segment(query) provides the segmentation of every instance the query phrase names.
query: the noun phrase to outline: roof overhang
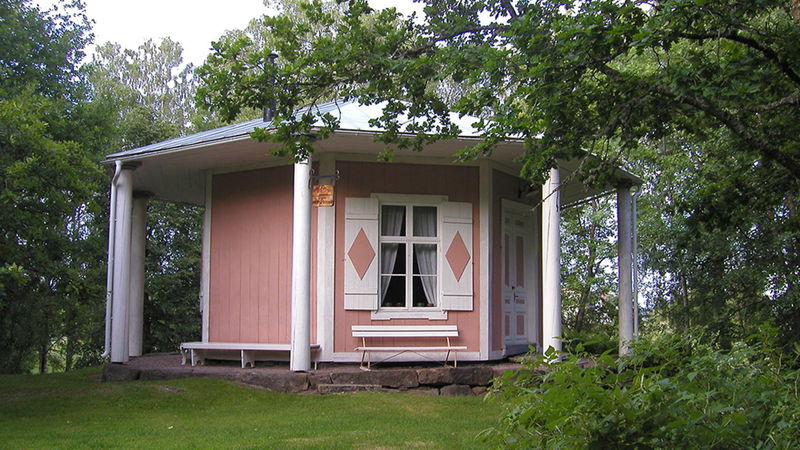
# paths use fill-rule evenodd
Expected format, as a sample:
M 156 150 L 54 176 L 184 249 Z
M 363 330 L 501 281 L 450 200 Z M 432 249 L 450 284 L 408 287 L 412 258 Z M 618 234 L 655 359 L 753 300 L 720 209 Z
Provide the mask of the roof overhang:
M 123 152 L 111 155 L 103 162 L 110 166 L 116 161 L 135 161 L 142 164 L 134 171 L 134 189 L 152 192 L 159 199 L 200 205 L 204 204 L 206 179 L 208 174 L 247 170 L 258 168 L 291 164 L 290 160 L 272 155 L 270 151 L 276 148 L 276 144 L 259 142 L 250 138 L 248 134 L 226 137 L 209 142 L 194 143 L 133 153 Z M 375 142 L 375 133 L 358 130 L 338 130 L 334 135 L 315 143 L 315 158 L 324 153 L 336 153 L 340 159 L 354 159 L 366 161 L 378 161 L 378 154 L 385 150 L 385 145 Z M 463 137 L 429 144 L 421 153 L 399 150 L 395 152 L 395 161 L 406 163 L 460 164 L 455 161 L 455 153 L 475 145 L 481 140 L 470 137 Z M 602 193 L 604 189 L 586 187 L 573 174 L 579 169 L 580 161 L 562 161 L 559 165 L 562 172 L 562 203 L 567 204 Z M 522 142 L 509 141 L 498 145 L 489 158 L 496 167 L 512 175 L 518 175 L 522 165 L 520 159 L 524 149 Z M 618 178 L 626 180 L 631 184 L 641 184 L 641 179 L 618 168 Z M 479 164 L 475 161 L 462 164 Z

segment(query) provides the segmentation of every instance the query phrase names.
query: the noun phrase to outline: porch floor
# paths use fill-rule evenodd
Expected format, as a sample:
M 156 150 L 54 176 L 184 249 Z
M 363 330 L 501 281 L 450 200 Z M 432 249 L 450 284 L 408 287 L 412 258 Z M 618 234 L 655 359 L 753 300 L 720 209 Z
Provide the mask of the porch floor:
M 125 364 L 106 364 L 103 373 L 103 381 L 162 380 L 193 377 L 224 379 L 271 391 L 299 393 L 317 393 L 322 394 L 361 391 L 405 392 L 430 395 L 479 395 L 486 392 L 492 379 L 507 371 L 519 368 L 520 364 L 504 360 L 493 362 L 460 362 L 458 368 L 422 363 L 385 363 L 375 366 L 369 371 L 362 370 L 358 364 L 330 363 L 320 363 L 318 369 L 307 372 L 292 372 L 288 370 L 288 363 L 259 362 L 255 368 L 242 369 L 237 361 L 210 361 L 208 365 L 200 366 L 181 365 L 181 356 L 176 353 L 162 353 L 133 358 Z

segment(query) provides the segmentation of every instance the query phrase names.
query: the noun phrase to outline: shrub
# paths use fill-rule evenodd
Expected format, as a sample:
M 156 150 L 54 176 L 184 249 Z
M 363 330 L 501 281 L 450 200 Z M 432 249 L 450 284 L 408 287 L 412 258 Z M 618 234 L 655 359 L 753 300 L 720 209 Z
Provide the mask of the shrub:
M 602 332 L 565 332 L 563 342 L 564 351 L 572 354 L 585 353 L 592 355 L 599 355 L 606 353 L 613 355 L 617 353 L 618 349 L 618 341 L 616 336 L 612 336 Z M 580 345 L 581 351 L 577 351 Z
M 798 397 L 800 370 L 787 363 L 786 358 L 763 342 L 736 342 L 728 352 L 722 352 L 689 336 L 664 336 L 636 342 L 629 356 L 617 359 L 606 353 L 594 359 L 595 364 L 586 365 L 586 357 L 579 345 L 577 354 L 566 355 L 560 363 L 555 352 L 529 359 L 518 372 L 508 374 L 495 381 L 495 395 L 505 400 L 509 408 L 498 426 L 485 432 L 483 437 L 495 445 L 517 448 L 736 448 L 796 448 L 800 442 L 800 401 Z

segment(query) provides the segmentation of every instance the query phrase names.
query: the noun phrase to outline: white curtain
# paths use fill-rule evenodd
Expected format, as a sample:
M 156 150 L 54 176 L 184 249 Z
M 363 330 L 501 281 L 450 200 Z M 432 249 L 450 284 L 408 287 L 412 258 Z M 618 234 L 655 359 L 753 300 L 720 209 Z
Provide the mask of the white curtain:
M 436 236 L 436 225 L 437 219 L 436 208 L 415 208 L 413 218 L 415 235 L 431 237 Z M 414 250 L 415 258 L 421 275 L 436 275 L 436 244 L 416 244 Z M 428 306 L 436 306 L 436 276 L 422 276 L 420 277 L 425 295 L 427 299 Z
M 382 208 L 381 236 L 398 236 L 401 232 L 405 216 L 405 207 L 388 205 Z M 381 249 L 381 273 L 384 274 L 392 273 L 396 261 L 399 244 L 382 244 Z M 381 302 L 382 304 L 388 289 L 391 277 L 381 276 Z

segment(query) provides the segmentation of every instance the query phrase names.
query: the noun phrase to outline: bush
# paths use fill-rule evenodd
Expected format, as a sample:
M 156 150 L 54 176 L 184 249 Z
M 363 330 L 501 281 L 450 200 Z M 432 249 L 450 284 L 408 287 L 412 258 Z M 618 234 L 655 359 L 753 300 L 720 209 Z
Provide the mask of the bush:
M 520 448 L 739 448 L 796 448 L 800 442 L 800 401 L 798 397 L 800 370 L 787 363 L 786 358 L 763 342 L 737 342 L 728 352 L 722 352 L 688 335 L 642 339 L 633 346 L 631 355 L 618 360 L 606 353 L 587 366 L 586 357 L 579 345 L 578 353 L 565 356 L 559 364 L 554 352 L 528 360 L 518 372 L 507 375 L 495 381 L 495 395 L 505 400 L 509 409 L 498 427 L 484 432 L 484 438 L 496 445 Z
M 600 355 L 606 353 L 614 356 L 618 351 L 618 341 L 616 337 L 600 332 L 571 332 L 565 331 L 563 342 L 564 351 L 573 354 L 585 353 L 592 355 Z

